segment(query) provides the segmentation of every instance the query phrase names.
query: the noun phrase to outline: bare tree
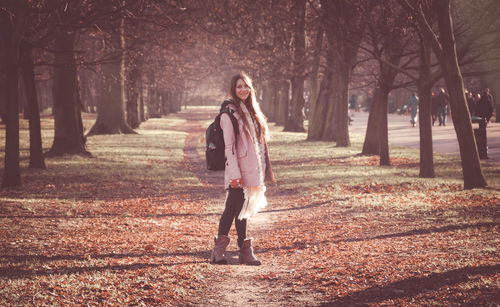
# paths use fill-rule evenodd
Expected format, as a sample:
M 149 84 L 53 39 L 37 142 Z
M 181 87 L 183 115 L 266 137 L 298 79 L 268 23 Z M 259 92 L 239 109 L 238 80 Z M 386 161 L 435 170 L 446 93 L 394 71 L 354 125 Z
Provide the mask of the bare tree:
M 18 64 L 19 66 L 18 49 L 19 43 L 26 28 L 26 2 L 8 1 L 10 11 L 4 10 L 0 11 L 0 30 L 3 53 L 3 65 L 5 73 L 6 103 L 6 119 L 6 142 L 5 151 L 4 170 L 2 182 L 2 187 L 11 187 L 22 186 L 19 162 L 19 117 L 18 113 L 19 105 L 18 82 Z
M 305 131 L 303 124 L 304 122 L 304 107 L 305 103 L 304 96 L 305 66 L 305 22 L 306 0 L 298 0 L 293 2 L 292 11 L 295 25 L 293 35 L 294 52 L 293 59 L 293 68 L 291 84 L 292 97 L 291 98 L 291 112 L 289 120 L 285 124 L 285 131 L 291 131 L 300 132 Z
M 20 41 L 20 65 L 22 69 L 22 73 L 27 99 L 29 125 L 30 145 L 30 157 L 29 168 L 37 168 L 44 169 L 46 168 L 42 145 L 41 129 L 39 105 L 36 89 L 34 66 L 32 55 L 32 48 L 27 41 Z
M 360 43 L 363 36 L 365 24 L 361 16 L 358 12 L 359 6 L 354 2 L 338 0 L 334 1 L 321 1 L 324 26 L 328 45 L 327 54 L 327 61 L 325 71 L 316 102 L 312 104 L 308 140 L 319 140 L 336 141 L 338 146 L 350 146 L 348 127 L 348 108 L 349 86 L 352 71 L 356 63 Z
M 370 111 L 365 138 L 362 151 L 362 154 L 376 154 L 380 155 L 380 165 L 390 165 L 387 115 L 388 111 L 388 101 L 389 93 L 393 88 L 396 77 L 400 71 L 394 68 L 400 66 L 408 46 L 413 39 L 406 31 L 406 15 L 402 13 L 401 9 L 394 8 L 393 3 L 388 1 L 381 1 L 378 6 L 366 12 L 365 19 L 368 24 L 367 36 L 366 43 L 369 47 L 362 48 L 378 61 L 379 70 L 377 78 L 373 103 Z M 410 59 L 403 65 L 407 65 L 412 60 Z
M 450 96 L 450 103 L 453 121 L 455 123 L 462 123 L 454 125 L 459 145 L 464 179 L 464 188 L 468 189 L 479 187 L 485 187 L 487 184 L 480 165 L 478 153 L 465 97 L 464 90 L 463 80 L 457 56 L 455 39 L 450 10 L 450 0 L 431 1 L 437 15 L 438 32 L 434 30 L 428 20 L 423 9 L 423 4 L 419 1 L 415 1 L 414 6 L 405 0 L 400 0 L 400 3 L 415 16 L 416 23 L 424 38 L 424 42 L 431 47 L 439 62 L 443 72 L 444 77 Z

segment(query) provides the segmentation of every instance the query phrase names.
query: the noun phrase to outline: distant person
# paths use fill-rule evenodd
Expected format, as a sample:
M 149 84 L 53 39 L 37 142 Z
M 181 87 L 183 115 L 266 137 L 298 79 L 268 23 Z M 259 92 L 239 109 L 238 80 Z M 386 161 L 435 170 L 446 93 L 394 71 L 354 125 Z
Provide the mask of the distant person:
M 358 100 L 357 96 L 355 95 L 351 95 L 351 97 L 349 99 L 349 108 L 355 110 L 357 113 L 359 110 L 359 108 L 357 100 Z
M 467 91 L 466 94 L 466 99 L 470 115 L 473 116 L 475 113 L 475 109 L 476 103 L 474 97 L 473 98 L 473 93 L 469 91 Z
M 409 100 L 408 107 L 411 113 L 411 120 L 410 120 L 412 127 L 415 127 L 416 126 L 418 110 L 419 99 L 415 92 L 410 96 Z
M 481 97 L 480 93 L 475 93 L 477 94 L 473 95 L 474 105 L 476 108 L 477 104 L 481 98 Z M 475 115 L 475 112 L 474 113 Z
M 431 97 L 431 113 L 432 125 L 434 126 L 435 123 L 438 117 L 439 109 L 439 107 L 437 99 L 436 100 L 437 96 L 434 92 L 432 92 Z
M 447 93 L 445 92 L 444 88 L 440 88 L 438 93 L 436 96 L 436 101 L 438 112 L 439 126 L 445 126 L 446 124 L 447 117 L 448 111 L 449 97 Z
M 475 115 L 484 119 L 485 123 L 485 124 L 489 122 L 493 114 L 494 106 L 493 98 L 488 88 L 486 88 L 483 93 L 481 97 L 478 101 L 476 105 L 475 111 Z
M 260 265 L 261 261 L 256 258 L 253 252 L 252 239 L 247 237 L 247 220 L 268 204 L 264 194 L 266 190 L 264 179 L 274 182 L 274 178 L 269 159 L 267 142 L 269 138 L 268 127 L 264 116 L 256 99 L 255 91 L 249 77 L 242 73 L 234 76 L 231 80 L 230 92 L 233 103 L 228 104 L 239 124 L 238 129 L 239 133 L 236 138 L 230 115 L 222 113 L 220 122 L 224 137 L 226 162 L 224 177 L 224 187 L 227 191 L 225 207 L 219 222 L 218 235 L 214 238 L 215 244 L 211 254 L 211 263 L 224 264 L 228 263 L 224 252 L 230 241 L 228 235 L 234 219 L 238 239 L 237 243 L 239 248 L 239 263 L 250 265 Z
M 309 115 L 310 111 L 310 102 L 308 101 L 305 102 L 304 111 L 304 119 L 307 120 L 308 120 Z
M 481 158 L 488 159 L 487 150 L 487 136 L 486 129 L 487 125 L 491 118 L 493 114 L 494 105 L 493 98 L 488 88 L 486 88 L 477 102 L 475 111 L 475 115 L 482 119 L 479 123 L 479 134 L 476 138 L 476 142 L 478 143 L 478 148 L 479 154 Z M 482 144 L 481 147 L 479 144 Z

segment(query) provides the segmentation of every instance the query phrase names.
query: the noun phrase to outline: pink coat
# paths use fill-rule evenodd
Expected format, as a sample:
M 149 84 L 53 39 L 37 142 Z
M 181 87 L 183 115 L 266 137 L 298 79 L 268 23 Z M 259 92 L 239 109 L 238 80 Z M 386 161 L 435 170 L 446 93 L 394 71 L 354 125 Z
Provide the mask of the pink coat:
M 223 131 L 225 147 L 226 162 L 224 184 L 225 189 L 229 188 L 230 181 L 235 179 L 242 178 L 244 187 L 259 186 L 259 180 L 260 176 L 259 171 L 257 156 L 255 153 L 255 148 L 251 141 L 252 139 L 247 130 L 244 126 L 244 122 L 241 115 L 238 113 L 233 105 L 228 106 L 235 111 L 233 114 L 238 121 L 239 133 L 236 146 L 235 146 L 235 136 L 233 126 L 228 114 L 222 114 L 221 119 L 221 127 Z M 266 154 L 266 171 L 271 169 L 267 153 Z

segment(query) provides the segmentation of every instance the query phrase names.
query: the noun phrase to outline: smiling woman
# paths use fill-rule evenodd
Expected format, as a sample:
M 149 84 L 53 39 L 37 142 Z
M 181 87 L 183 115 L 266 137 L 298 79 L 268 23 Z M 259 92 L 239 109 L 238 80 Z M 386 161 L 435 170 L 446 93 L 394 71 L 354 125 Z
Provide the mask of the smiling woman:
M 268 151 L 267 142 L 269 138 L 267 125 L 265 119 L 255 98 L 255 92 L 250 79 L 246 74 L 241 73 L 232 77 L 230 92 L 232 97 L 231 103 L 226 106 L 230 108 L 238 122 L 239 136 L 236 140 L 232 122 L 228 114 L 224 113 L 221 117 L 221 126 L 224 136 L 226 163 L 225 167 L 224 188 L 228 191 L 224 211 L 220 219 L 218 234 L 215 238 L 215 246 L 211 255 L 211 263 L 226 264 L 225 250 L 229 242 L 228 234 L 234 219 L 238 237 L 238 245 L 240 249 L 239 260 L 241 264 L 256 265 L 262 264 L 253 254 L 252 239 L 246 238 L 247 220 L 268 204 L 264 194 L 266 190 L 264 180 L 268 179 L 274 182 L 274 178 L 271 168 Z

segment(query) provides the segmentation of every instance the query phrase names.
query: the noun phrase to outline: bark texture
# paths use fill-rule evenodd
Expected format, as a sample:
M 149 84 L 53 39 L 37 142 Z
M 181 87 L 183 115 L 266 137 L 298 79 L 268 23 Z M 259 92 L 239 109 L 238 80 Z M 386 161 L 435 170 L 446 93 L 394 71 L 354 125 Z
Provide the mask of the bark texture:
M 53 109 L 55 128 L 54 138 L 52 146 L 47 155 L 80 154 L 90 154 L 85 148 L 85 139 L 83 132 L 81 113 L 81 102 L 79 99 L 76 63 L 74 58 L 73 49 L 76 33 L 73 31 L 69 32 L 61 29 L 58 34 L 55 43 L 56 48 L 54 74 L 53 91 Z
M 438 18 L 439 38 L 442 48 L 441 54 L 438 58 L 443 69 L 445 80 L 450 96 L 450 107 L 455 130 L 457 135 L 461 157 L 464 181 L 464 188 L 468 189 L 480 187 L 485 187 L 487 183 L 481 168 L 479 157 L 470 117 L 467 106 L 464 90 L 462 74 L 457 60 L 456 47 L 450 11 L 450 0 L 435 1 L 435 3 Z
M 420 59 L 419 80 L 417 80 L 417 85 L 419 100 L 419 124 L 420 146 L 420 170 L 419 177 L 424 178 L 435 178 L 435 173 L 433 155 L 432 125 L 431 114 L 431 98 L 432 84 L 430 70 L 430 50 L 422 41 L 420 51 Z
M 34 68 L 33 61 L 31 53 L 32 49 L 26 42 L 20 44 L 20 59 L 27 101 L 27 110 L 29 122 L 30 148 L 30 155 L 29 168 L 36 168 L 45 169 L 46 167 L 43 153 L 41 131 L 40 114 L 37 94 L 36 92 Z
M 289 95 L 290 86 L 288 81 L 283 81 L 279 83 L 278 102 L 278 108 L 276 118 L 276 125 L 280 126 L 284 126 L 288 118 Z
M 335 50 L 329 46 L 327 53 L 327 64 L 325 70 L 324 76 L 321 82 L 317 98 L 315 103 L 311 105 L 310 116 L 309 114 L 308 140 L 321 140 L 325 129 L 325 123 L 327 119 L 327 114 L 333 87 L 334 77 L 334 54 Z
M 315 47 L 310 76 L 310 89 L 309 104 L 309 108 L 310 114 L 312 109 L 314 109 L 314 105 L 317 101 L 319 90 L 319 85 L 318 76 L 320 60 L 321 51 L 323 47 L 323 41 L 324 31 L 323 27 L 320 22 L 316 35 Z
M 97 119 L 93 126 L 87 135 L 110 134 L 135 133 L 126 122 L 124 106 L 122 100 L 122 85 L 120 71 L 120 63 L 110 63 L 101 65 L 101 70 L 104 78 L 100 95 L 98 99 Z
M 294 43 L 293 76 L 291 80 L 292 97 L 291 100 L 291 110 L 289 119 L 285 125 L 285 131 L 304 132 L 304 107 L 305 103 L 304 96 L 305 64 L 305 13 L 307 0 L 298 0 L 293 2 L 293 6 L 292 10 L 295 15 Z
M 18 80 L 18 45 L 20 38 L 20 34 L 15 24 L 12 23 L 7 13 L 0 11 L 0 30 L 1 38 L 4 51 L 3 65 L 6 78 L 6 100 L 5 111 L 6 133 L 5 146 L 4 169 L 2 181 L 2 187 L 18 187 L 22 185 L 19 163 L 19 115 L 18 111 L 19 107 Z

